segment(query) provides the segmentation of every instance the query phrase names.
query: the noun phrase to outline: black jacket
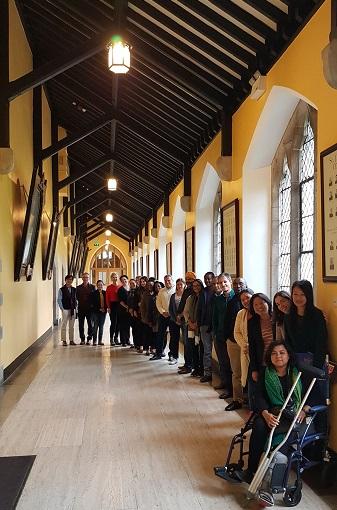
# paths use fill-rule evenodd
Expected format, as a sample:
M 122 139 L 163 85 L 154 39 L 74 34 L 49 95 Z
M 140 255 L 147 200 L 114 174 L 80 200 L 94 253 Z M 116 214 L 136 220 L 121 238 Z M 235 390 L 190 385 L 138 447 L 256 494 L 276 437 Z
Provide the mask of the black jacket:
M 207 326 L 210 331 L 212 327 L 212 319 L 213 309 L 212 307 L 214 291 L 206 287 L 203 291 L 199 298 L 198 303 L 197 320 L 198 326 Z
M 250 367 L 252 371 L 260 371 L 264 365 L 264 361 L 263 357 L 264 353 L 264 344 L 262 336 L 260 321 L 259 315 L 255 315 L 248 320 L 248 339 L 249 349 L 250 363 Z
M 227 305 L 225 325 L 225 338 L 229 339 L 235 343 L 234 333 L 234 329 L 237 313 L 242 309 L 242 305 L 239 296 L 236 295 L 229 301 Z
M 99 312 L 101 308 L 101 306 L 99 292 L 100 291 L 96 290 L 90 294 L 90 306 L 92 311 L 95 312 Z M 105 312 L 107 311 L 106 304 L 106 291 L 104 290 L 102 290 L 104 301 L 104 308 Z
M 307 353 L 309 352 L 313 354 L 313 362 L 314 366 L 321 368 L 324 363 L 325 357 L 328 351 L 327 348 L 327 344 L 328 336 L 326 322 L 324 317 L 322 311 L 315 307 L 314 309 L 302 317 L 293 312 L 285 316 L 284 320 L 285 336 L 285 340 L 295 353 Z

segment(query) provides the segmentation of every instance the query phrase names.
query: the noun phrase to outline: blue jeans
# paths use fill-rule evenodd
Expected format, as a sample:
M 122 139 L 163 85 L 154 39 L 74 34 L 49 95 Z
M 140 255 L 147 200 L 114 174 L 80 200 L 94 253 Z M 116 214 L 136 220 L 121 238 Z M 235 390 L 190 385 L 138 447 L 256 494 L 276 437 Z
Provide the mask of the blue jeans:
M 93 322 L 93 342 L 96 343 L 97 341 L 97 332 L 99 331 L 98 339 L 100 343 L 101 341 L 102 343 L 104 325 L 106 316 L 106 314 L 107 313 L 98 311 L 99 312 L 93 312 L 92 316 Z

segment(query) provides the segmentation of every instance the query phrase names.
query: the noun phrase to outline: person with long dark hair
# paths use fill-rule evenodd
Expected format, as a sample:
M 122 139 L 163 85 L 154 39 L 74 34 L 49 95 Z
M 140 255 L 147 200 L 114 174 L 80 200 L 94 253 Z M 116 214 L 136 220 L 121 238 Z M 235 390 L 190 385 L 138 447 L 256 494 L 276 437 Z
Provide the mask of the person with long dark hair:
M 256 293 L 251 298 L 249 308 L 251 317 L 248 321 L 248 339 L 250 363 L 248 373 L 248 392 L 249 406 L 251 410 L 255 410 L 255 398 L 256 386 L 259 377 L 259 373 L 264 365 L 265 354 L 270 344 L 273 340 L 272 315 L 272 304 L 269 298 L 264 293 Z
M 273 340 L 272 319 L 272 304 L 269 298 L 264 293 L 255 293 L 251 298 L 249 307 L 251 316 L 248 322 L 248 337 L 251 375 L 254 382 L 257 382 L 259 373 L 264 365 L 265 354 L 270 344 Z
M 169 364 L 174 365 L 178 363 L 179 351 L 179 344 L 181 325 L 181 320 L 178 314 L 179 305 L 180 305 L 185 287 L 185 282 L 182 278 L 178 278 L 176 281 L 175 293 L 170 297 L 169 307 L 169 311 L 172 323 L 172 335 L 170 336 L 169 353 Z
M 128 311 L 128 306 L 127 302 L 128 298 L 128 294 L 130 290 L 129 283 L 127 275 L 122 275 L 120 278 L 121 285 L 118 290 L 117 294 L 119 299 L 119 304 L 118 315 L 120 331 L 120 340 L 123 347 L 124 347 L 130 344 L 130 317 Z
M 313 365 L 319 368 L 323 367 L 326 355 L 328 351 L 327 348 L 328 335 L 326 323 L 323 312 L 314 305 L 314 301 L 312 284 L 307 280 L 300 280 L 293 283 L 291 291 L 291 296 L 292 302 L 289 313 L 284 319 L 285 333 L 285 339 L 295 353 L 310 353 L 312 356 L 312 361 Z
M 288 412 L 284 412 L 281 423 L 278 422 L 277 416 L 284 403 L 287 396 L 298 374 L 295 364 L 295 360 L 291 351 L 284 341 L 278 341 L 270 343 L 266 351 L 264 362 L 264 366 L 259 374 L 259 382 L 256 389 L 256 410 L 259 414 L 254 421 L 249 445 L 248 468 L 242 474 L 242 480 L 250 483 L 257 469 L 262 454 L 265 447 L 268 435 L 273 427 L 277 427 L 274 434 L 272 446 L 275 446 L 283 440 L 285 431 L 290 426 L 294 414 L 300 408 L 302 397 L 302 386 L 300 380 L 297 384 L 287 408 Z M 298 423 L 302 423 L 310 407 L 306 405 L 301 412 L 298 419 Z M 287 449 L 285 445 L 281 450 L 282 454 Z
M 187 299 L 184 309 L 184 317 L 188 327 L 188 341 L 191 342 L 193 359 L 193 369 L 191 373 L 192 377 L 203 377 L 203 347 L 200 335 L 199 327 L 197 322 L 198 316 L 198 303 L 204 287 L 203 282 L 199 279 L 195 279 L 192 285 L 193 292 Z
M 154 283 L 153 293 L 151 296 L 151 301 L 149 302 L 148 313 L 148 322 L 152 330 L 152 345 L 153 349 L 156 345 L 159 325 L 159 312 L 156 305 L 156 300 L 159 292 L 165 285 L 161 282 L 156 280 Z M 144 354 L 150 355 L 150 350 Z M 154 351 L 152 350 L 152 351 L 154 355 Z
M 273 323 L 273 335 L 275 340 L 284 340 L 285 336 L 284 329 L 284 321 L 285 315 L 289 313 L 291 304 L 291 298 L 290 294 L 286 291 L 281 290 L 275 293 L 273 300 L 273 313 L 272 317 Z

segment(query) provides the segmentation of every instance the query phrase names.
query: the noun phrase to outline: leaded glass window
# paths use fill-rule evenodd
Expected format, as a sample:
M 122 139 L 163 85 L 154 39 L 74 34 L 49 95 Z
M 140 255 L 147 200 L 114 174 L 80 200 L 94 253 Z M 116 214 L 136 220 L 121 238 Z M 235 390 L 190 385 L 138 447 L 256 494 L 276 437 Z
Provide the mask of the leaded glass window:
M 286 158 L 284 158 L 283 173 L 279 188 L 279 279 L 279 287 L 280 289 L 289 291 L 290 286 L 291 246 L 291 175 Z
M 315 196 L 314 189 L 314 134 L 309 121 L 307 121 L 305 127 L 303 143 L 300 151 L 299 170 L 300 206 L 300 250 L 299 271 L 300 279 L 306 279 L 313 283 L 314 251 L 314 200 Z
M 298 279 L 307 279 L 313 283 L 314 275 L 314 219 L 315 185 L 315 146 L 314 133 L 310 122 L 307 118 L 303 123 L 303 136 L 299 141 L 300 149 L 295 149 L 297 143 L 293 141 L 293 149 L 283 156 L 283 163 L 278 191 L 278 269 L 277 288 L 289 291 L 292 283 Z M 291 165 L 288 158 L 290 157 Z

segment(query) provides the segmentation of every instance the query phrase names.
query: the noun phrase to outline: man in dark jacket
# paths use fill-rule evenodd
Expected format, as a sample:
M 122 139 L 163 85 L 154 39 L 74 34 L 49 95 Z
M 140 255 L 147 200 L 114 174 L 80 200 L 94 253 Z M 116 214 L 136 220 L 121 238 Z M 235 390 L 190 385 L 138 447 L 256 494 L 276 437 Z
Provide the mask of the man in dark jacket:
M 83 283 L 76 287 L 76 296 L 78 303 L 78 310 L 79 332 L 80 337 L 81 341 L 80 344 L 83 345 L 85 344 L 85 335 L 84 328 L 85 318 L 87 321 L 87 345 L 89 345 L 92 339 L 93 335 L 92 321 L 91 314 L 91 299 L 90 297 L 91 293 L 95 291 L 95 286 L 89 283 L 89 273 L 82 273 L 82 279 Z
M 106 315 L 107 310 L 106 303 L 106 292 L 103 288 L 103 280 L 98 280 L 96 284 L 98 289 L 90 294 L 91 315 L 93 328 L 93 346 L 97 345 L 97 332 L 98 334 L 98 345 L 104 345 L 103 340 L 103 331 Z
M 69 324 L 69 335 L 70 345 L 75 345 L 74 338 L 74 326 L 76 315 L 77 300 L 76 299 L 76 289 L 72 287 L 73 279 L 73 275 L 67 275 L 65 278 L 65 285 L 59 289 L 57 302 L 60 308 L 62 314 L 61 335 L 61 339 L 63 346 L 67 346 L 66 333 L 67 328 L 67 324 Z
M 214 335 L 214 344 L 219 364 L 219 369 L 221 382 L 217 389 L 222 389 L 226 390 L 218 397 L 225 399 L 232 396 L 232 375 L 230 361 L 227 350 L 227 337 L 229 329 L 229 323 L 227 320 L 227 308 L 232 299 L 234 298 L 235 294 L 232 288 L 232 281 L 230 275 L 226 273 L 222 273 L 216 280 L 215 287 L 215 297 L 213 301 L 212 328 Z
M 200 335 L 203 346 L 204 352 L 203 358 L 204 374 L 200 379 L 200 383 L 211 382 L 212 380 L 212 347 L 213 343 L 212 332 L 212 299 L 214 292 L 214 278 L 215 276 L 213 272 L 207 272 L 204 276 L 205 287 L 198 301 L 197 321 L 200 331 Z
M 183 312 L 187 298 L 193 293 L 192 286 L 193 282 L 196 278 L 196 274 L 194 272 L 188 271 L 185 276 L 186 286 L 182 295 L 177 311 L 177 317 L 181 322 L 181 326 L 184 344 L 184 365 L 178 368 L 178 374 L 186 374 L 191 372 L 193 363 L 192 361 L 193 357 L 192 346 L 192 342 L 188 341 L 188 334 L 187 325 L 184 319 Z

